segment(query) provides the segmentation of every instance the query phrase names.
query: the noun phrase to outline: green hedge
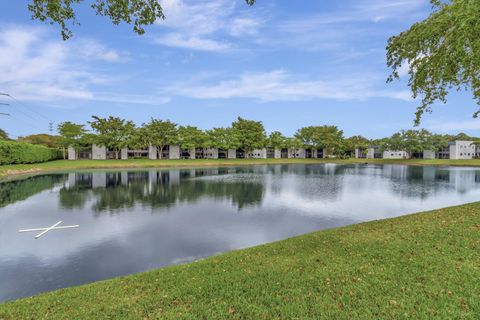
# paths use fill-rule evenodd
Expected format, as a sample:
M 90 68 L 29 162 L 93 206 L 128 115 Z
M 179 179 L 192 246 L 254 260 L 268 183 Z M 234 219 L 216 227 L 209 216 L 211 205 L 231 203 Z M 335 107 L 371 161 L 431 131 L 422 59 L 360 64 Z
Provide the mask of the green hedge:
M 10 141 L 0 141 L 0 165 L 13 164 L 23 164 L 43 162 L 56 159 L 59 157 L 59 153 L 57 149 L 48 148 L 44 146 L 30 144 L 26 143 Z

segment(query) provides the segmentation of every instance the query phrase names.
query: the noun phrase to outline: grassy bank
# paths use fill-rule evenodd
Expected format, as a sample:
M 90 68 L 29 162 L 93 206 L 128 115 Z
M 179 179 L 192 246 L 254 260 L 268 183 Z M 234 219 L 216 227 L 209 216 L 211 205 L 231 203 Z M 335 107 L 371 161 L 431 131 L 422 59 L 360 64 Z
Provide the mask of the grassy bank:
M 313 233 L 249 249 L 236 251 L 189 264 L 169 267 L 149 272 L 49 293 L 0 305 L 0 319 L 107 319 L 143 318 L 168 319 L 215 319 L 219 318 L 256 319 L 303 319 L 307 318 L 344 319 L 399 319 L 403 318 L 422 319 L 478 319 L 480 309 L 480 202 L 418 214 Z
M 80 160 L 76 161 L 60 160 L 36 164 L 16 165 L 8 165 L 0 166 L 0 176 L 5 176 L 29 173 L 64 170 L 105 168 L 145 168 L 168 167 L 189 167 L 212 166 L 229 166 L 265 164 L 326 163 L 365 163 L 388 164 L 427 165 L 452 166 L 480 166 L 480 159 L 466 160 L 400 160 L 374 159 L 274 159 L 236 159 L 228 160 L 224 159 L 214 160 L 161 160 L 133 159 L 131 160 Z

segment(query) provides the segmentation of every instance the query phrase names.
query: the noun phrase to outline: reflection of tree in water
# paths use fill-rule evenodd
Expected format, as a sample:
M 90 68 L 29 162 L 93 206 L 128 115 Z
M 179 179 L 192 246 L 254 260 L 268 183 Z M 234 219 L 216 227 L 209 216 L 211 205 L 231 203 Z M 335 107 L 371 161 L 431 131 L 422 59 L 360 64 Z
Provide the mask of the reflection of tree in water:
M 78 186 L 74 183 L 60 191 L 60 202 L 64 208 L 83 208 L 90 197 L 95 201 L 92 209 L 97 212 L 108 211 L 112 212 L 119 209 L 130 208 L 137 205 L 154 208 L 168 208 L 178 203 L 189 203 L 197 201 L 203 197 L 218 199 L 228 199 L 240 209 L 246 206 L 259 204 L 263 199 L 264 187 L 262 183 L 245 181 L 241 182 L 234 182 L 205 179 L 194 179 L 198 177 L 232 173 L 232 169 L 218 170 L 211 169 L 207 170 L 200 170 L 132 172 L 125 172 L 103 173 L 89 174 L 77 173 L 82 176 L 73 180 L 82 181 L 82 185 Z
M 92 173 L 70 173 L 68 176 L 68 187 L 63 187 L 59 192 L 59 202 L 62 208 L 72 209 L 76 208 L 81 209 L 83 208 L 90 195 L 89 191 L 91 190 L 92 186 Z
M 19 180 L 9 181 L 0 183 L 0 207 L 2 207 L 28 198 L 45 190 L 51 189 L 57 184 L 64 182 L 67 176 L 66 174 L 55 174 L 53 175 L 48 175 L 34 176 Z

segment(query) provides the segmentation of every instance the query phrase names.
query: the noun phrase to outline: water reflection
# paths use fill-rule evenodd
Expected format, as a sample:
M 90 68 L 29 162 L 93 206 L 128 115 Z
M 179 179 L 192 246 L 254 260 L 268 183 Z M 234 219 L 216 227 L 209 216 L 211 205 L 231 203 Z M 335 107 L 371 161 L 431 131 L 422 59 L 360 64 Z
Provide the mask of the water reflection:
M 138 204 L 154 209 L 163 207 L 168 208 L 178 203 L 193 203 L 204 197 L 220 200 L 228 200 L 240 210 L 245 207 L 259 205 L 263 197 L 265 185 L 262 177 L 254 181 L 243 171 L 241 177 L 238 170 L 178 170 L 138 172 L 106 172 L 84 173 L 69 173 L 68 182 L 59 192 L 59 203 L 64 208 L 84 208 L 90 200 L 95 199 L 94 204 L 90 207 L 95 213 L 108 212 L 112 213 L 120 209 L 131 208 Z M 210 176 L 215 176 L 217 179 L 206 179 Z M 217 178 L 221 175 L 223 179 Z
M 317 165 L 287 165 L 169 170 L 90 171 L 42 175 L 0 184 L 0 300 L 12 299 L 54 289 L 147 270 L 153 268 L 188 261 L 230 250 L 278 240 L 316 230 L 335 227 L 362 221 L 391 217 L 406 213 L 464 203 L 478 200 L 480 195 L 480 171 L 473 168 L 457 168 L 321 164 Z M 50 225 L 60 220 L 81 226 L 77 230 L 55 231 L 35 241 L 32 235 L 18 234 L 17 229 Z

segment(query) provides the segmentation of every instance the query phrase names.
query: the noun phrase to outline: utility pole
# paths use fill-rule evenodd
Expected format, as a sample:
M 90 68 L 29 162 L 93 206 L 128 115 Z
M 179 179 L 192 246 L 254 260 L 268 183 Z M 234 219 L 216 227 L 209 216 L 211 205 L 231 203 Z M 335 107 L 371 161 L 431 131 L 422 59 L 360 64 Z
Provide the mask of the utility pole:
M 53 133 L 53 123 L 51 120 L 49 123 L 49 129 L 51 136 Z

